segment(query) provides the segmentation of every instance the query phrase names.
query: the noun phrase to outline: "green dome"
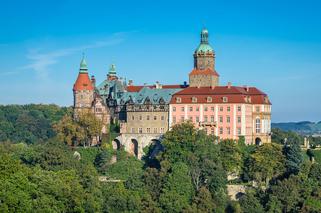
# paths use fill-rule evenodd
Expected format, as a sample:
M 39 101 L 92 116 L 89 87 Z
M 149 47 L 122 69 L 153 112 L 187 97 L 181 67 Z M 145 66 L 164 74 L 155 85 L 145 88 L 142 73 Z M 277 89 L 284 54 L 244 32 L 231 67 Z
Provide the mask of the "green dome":
M 195 51 L 196 53 L 205 52 L 213 52 L 213 48 L 209 45 L 208 38 L 208 31 L 205 27 L 201 32 L 201 40 L 200 44 L 196 50 Z

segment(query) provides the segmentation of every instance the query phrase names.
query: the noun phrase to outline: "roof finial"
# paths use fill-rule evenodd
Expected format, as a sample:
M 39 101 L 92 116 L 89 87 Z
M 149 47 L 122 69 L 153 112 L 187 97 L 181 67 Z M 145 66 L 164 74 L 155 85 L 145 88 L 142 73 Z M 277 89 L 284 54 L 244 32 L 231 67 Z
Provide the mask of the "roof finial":
M 206 44 L 208 44 L 208 31 L 204 26 L 201 32 L 201 43 Z

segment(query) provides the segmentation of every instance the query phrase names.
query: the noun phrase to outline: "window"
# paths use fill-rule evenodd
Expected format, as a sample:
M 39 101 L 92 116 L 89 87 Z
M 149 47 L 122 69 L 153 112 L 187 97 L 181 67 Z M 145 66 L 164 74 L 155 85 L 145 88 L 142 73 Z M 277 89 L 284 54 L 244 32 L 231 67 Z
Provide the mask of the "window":
M 148 114 L 146 120 L 150 120 L 150 116 Z
M 213 132 L 215 132 L 213 127 L 212 129 L 211 127 L 211 135 L 212 135 L 216 134 Z
M 223 97 L 223 103 L 227 103 L 228 102 L 228 98 L 227 97 Z
M 221 107 L 219 108 L 221 112 L 223 111 L 223 107 Z
M 214 122 L 214 116 L 211 116 L 211 122 Z
M 230 116 L 227 116 L 226 121 L 227 119 L 227 123 L 230 123 Z
M 132 120 L 135 120 L 135 118 L 136 117 L 132 116 Z
M 223 132 L 223 127 L 220 127 L 219 130 L 219 132 L 222 136 Z
M 157 133 L 158 132 L 156 127 L 155 129 L 154 127 L 154 133 Z
M 176 112 L 176 107 L 173 107 L 173 112 Z
M 199 107 L 196 107 L 196 111 L 199 111 Z
M 227 127 L 227 134 L 230 135 L 231 134 L 230 127 Z
M 258 106 L 256 106 L 256 112 L 260 112 L 260 107 Z
M 184 122 L 184 116 L 181 116 L 181 122 Z
M 199 122 L 199 118 L 200 117 L 196 116 L 196 122 Z
M 163 116 L 161 116 L 161 120 L 164 121 L 165 119 L 165 117 Z
M 181 111 L 184 112 L 185 110 L 185 108 L 183 107 L 181 107 Z
M 177 103 L 181 103 L 181 98 L 179 97 L 177 97 L 176 100 Z
M 193 111 L 193 107 L 189 107 L 189 111 L 192 112 Z
M 131 128 L 131 133 L 135 133 L 135 129 L 133 128 Z
M 140 129 L 139 127 L 139 133 L 142 133 L 143 132 L 141 127 Z
M 261 125 L 260 120 L 258 117 L 256 120 L 256 133 L 260 133 L 261 131 Z
M 196 97 L 192 97 L 192 102 L 195 103 L 197 102 L 197 98 Z
M 100 108 L 96 108 L 96 112 L 102 112 L 102 109 Z
M 237 128 L 237 134 L 240 135 L 241 135 L 241 128 Z
M 151 131 L 150 127 L 149 129 L 148 127 L 146 130 L 147 133 L 150 133 Z
M 207 97 L 207 102 L 212 102 L 212 97 Z
M 240 113 L 241 111 L 241 106 L 238 106 L 237 109 Z
M 160 129 L 160 133 L 164 133 L 164 128 L 162 126 Z
M 228 105 L 227 110 L 229 113 L 230 111 L 230 107 Z
M 204 122 L 208 122 L 208 117 L 206 116 L 204 116 Z
M 172 119 L 174 124 L 176 123 L 176 117 L 174 115 Z
M 211 107 L 211 111 L 214 112 L 215 108 L 214 110 L 214 107 Z
M 157 116 L 154 116 L 154 120 L 157 120 Z
M 208 107 L 204 107 L 204 111 L 207 112 L 208 111 Z
M 237 122 L 240 123 L 241 123 L 241 117 L 239 115 L 237 118 Z
M 140 114 L 139 119 L 140 120 L 142 120 L 142 116 Z
M 223 117 L 221 116 L 219 116 L 219 119 L 220 123 L 223 123 Z

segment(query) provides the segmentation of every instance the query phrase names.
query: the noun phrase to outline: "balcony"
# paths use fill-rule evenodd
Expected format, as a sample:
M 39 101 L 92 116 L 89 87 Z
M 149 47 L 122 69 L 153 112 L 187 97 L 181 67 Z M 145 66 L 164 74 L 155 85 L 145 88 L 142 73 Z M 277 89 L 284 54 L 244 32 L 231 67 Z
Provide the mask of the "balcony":
M 200 123 L 199 121 L 199 126 L 202 127 L 208 127 L 206 126 L 212 127 L 216 127 L 217 126 L 217 122 L 213 121 L 215 122 L 207 121 L 201 121 Z

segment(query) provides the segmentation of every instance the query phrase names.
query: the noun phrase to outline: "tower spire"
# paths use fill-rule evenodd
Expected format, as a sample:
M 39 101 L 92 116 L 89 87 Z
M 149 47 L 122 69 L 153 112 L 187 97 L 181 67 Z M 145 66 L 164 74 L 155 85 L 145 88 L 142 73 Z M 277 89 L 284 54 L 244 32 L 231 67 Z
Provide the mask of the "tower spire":
M 85 55 L 83 52 L 83 56 L 82 59 L 80 63 L 80 67 L 79 72 L 82 73 L 88 73 L 88 69 L 87 64 L 85 60 Z

